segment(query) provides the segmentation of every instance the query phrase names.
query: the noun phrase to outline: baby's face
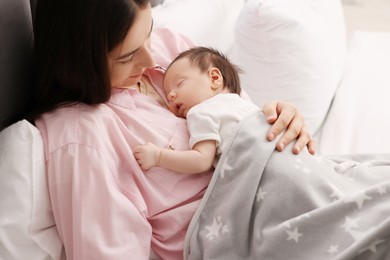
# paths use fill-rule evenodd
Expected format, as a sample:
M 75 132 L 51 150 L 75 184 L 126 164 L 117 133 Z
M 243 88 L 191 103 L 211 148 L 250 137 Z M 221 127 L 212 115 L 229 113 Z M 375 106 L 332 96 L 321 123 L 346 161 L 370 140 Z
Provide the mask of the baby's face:
M 189 110 L 194 106 L 210 98 L 216 94 L 212 87 L 212 81 L 207 72 L 201 72 L 200 69 L 192 65 L 187 58 L 182 58 L 173 63 L 166 72 L 164 79 L 164 90 L 167 97 L 169 110 L 173 112 L 177 116 L 185 118 Z

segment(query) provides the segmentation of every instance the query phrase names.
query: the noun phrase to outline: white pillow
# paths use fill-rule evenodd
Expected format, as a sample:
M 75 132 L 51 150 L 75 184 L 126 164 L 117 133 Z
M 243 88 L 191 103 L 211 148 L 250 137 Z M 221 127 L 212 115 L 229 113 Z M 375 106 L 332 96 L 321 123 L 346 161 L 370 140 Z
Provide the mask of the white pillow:
M 274 100 L 285 100 L 295 104 L 303 114 L 312 134 L 316 134 L 320 127 L 325 117 L 342 75 L 345 64 L 346 52 L 346 36 L 342 8 L 340 0 L 248 0 L 237 21 L 233 46 L 230 56 L 232 61 L 240 67 L 244 72 L 241 76 L 243 88 L 248 92 L 252 99 L 257 105 L 261 106 L 266 102 Z
M 24 119 L 12 125 L 0 132 L 0 248 L 0 259 L 30 259 L 39 260 L 60 259 L 62 245 L 57 232 L 52 213 L 46 181 L 45 172 L 44 153 L 43 142 L 39 130 Z
M 390 76 L 389 72 L 390 64 L 390 32 L 374 32 L 356 31 L 350 41 L 348 60 L 345 73 L 342 81 L 333 101 L 332 105 L 322 129 L 321 137 L 318 143 L 318 152 L 324 154 L 376 153 L 390 153 L 390 138 L 388 137 L 390 130 L 390 104 L 389 100 L 390 94 Z
M 244 0 L 166 0 L 161 4 L 156 6 L 152 9 L 152 13 L 154 20 L 154 27 L 165 27 L 185 35 L 198 45 L 213 47 L 225 52 L 229 50 L 233 42 L 234 26 L 238 16 L 245 2 Z

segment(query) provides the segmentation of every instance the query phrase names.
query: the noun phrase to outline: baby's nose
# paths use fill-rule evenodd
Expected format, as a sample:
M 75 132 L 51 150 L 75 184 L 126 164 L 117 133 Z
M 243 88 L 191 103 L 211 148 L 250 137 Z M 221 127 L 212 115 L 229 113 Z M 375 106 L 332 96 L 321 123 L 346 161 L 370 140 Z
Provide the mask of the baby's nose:
M 168 95 L 168 100 L 170 101 L 174 100 L 174 99 L 176 96 L 177 95 L 173 92 L 170 92 Z

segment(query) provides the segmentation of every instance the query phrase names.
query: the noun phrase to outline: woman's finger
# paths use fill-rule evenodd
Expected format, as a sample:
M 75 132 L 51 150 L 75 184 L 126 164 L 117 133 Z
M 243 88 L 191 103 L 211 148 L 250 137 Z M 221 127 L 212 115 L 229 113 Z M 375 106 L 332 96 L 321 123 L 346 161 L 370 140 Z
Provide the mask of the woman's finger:
M 297 137 L 299 133 L 300 128 L 299 124 L 297 127 L 297 122 L 293 123 L 297 114 L 297 111 L 295 107 L 287 103 L 279 102 L 278 103 L 276 109 L 276 113 L 280 113 L 276 120 L 271 127 L 267 135 L 268 140 L 272 141 L 273 139 L 286 129 L 288 133 L 286 137 L 288 141 L 288 142 L 284 144 L 287 144 Z M 294 137 L 294 132 L 296 132 Z
M 298 154 L 301 151 L 306 147 L 307 147 L 309 152 L 314 155 L 315 153 L 316 145 L 314 140 L 309 133 L 306 126 L 303 126 L 299 137 L 293 148 L 293 152 L 294 154 Z
M 278 114 L 276 110 L 277 108 L 277 103 L 279 102 L 271 102 L 263 105 L 262 110 L 267 121 L 267 122 L 271 124 L 275 122 L 278 116 L 276 115 Z
M 302 134 L 301 132 L 304 125 L 304 123 L 303 116 L 299 115 L 298 115 L 293 118 L 288 127 L 281 137 L 278 141 L 276 146 L 277 150 L 282 151 L 283 151 L 286 146 L 293 141 L 298 139 Z M 301 142 L 304 142 L 305 139 L 304 134 Z

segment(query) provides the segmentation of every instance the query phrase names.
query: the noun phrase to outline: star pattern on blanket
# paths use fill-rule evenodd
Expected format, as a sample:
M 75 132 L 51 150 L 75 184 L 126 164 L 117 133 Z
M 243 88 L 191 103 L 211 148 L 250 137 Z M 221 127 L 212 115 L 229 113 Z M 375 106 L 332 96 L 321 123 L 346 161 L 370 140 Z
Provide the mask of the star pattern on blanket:
M 360 252 L 358 253 L 362 253 L 366 251 L 371 251 L 372 253 L 376 253 L 377 249 L 376 250 L 376 246 L 386 241 L 387 240 L 381 239 L 382 240 L 377 239 L 368 246 L 358 251 Z
M 297 158 L 295 161 L 295 169 L 298 171 L 302 171 L 300 172 L 307 174 L 305 175 L 310 175 L 311 173 L 311 172 L 310 168 L 303 164 L 302 160 L 301 158 Z
M 378 228 L 376 227 L 372 227 L 368 229 L 363 231 L 355 230 L 349 230 L 349 234 L 352 236 L 355 241 L 363 240 L 367 233 L 371 233 L 375 231 Z M 377 246 L 380 244 L 385 242 L 387 240 L 377 238 L 371 243 L 367 246 L 357 252 L 360 254 L 364 252 L 369 251 L 374 254 L 377 252 Z
M 218 216 L 213 218 L 213 222 L 211 225 L 205 226 L 205 228 L 207 231 L 206 238 L 210 239 L 208 240 L 212 240 L 215 238 L 221 237 L 219 236 L 222 234 L 224 234 L 228 232 L 229 230 L 227 225 L 222 222 L 222 217 L 220 216 Z
M 256 196 L 256 201 L 258 202 L 265 199 L 265 197 L 267 193 L 268 192 L 263 191 L 262 188 L 259 188 L 257 193 Z
M 332 255 L 333 255 L 339 252 L 339 245 L 331 245 L 328 250 L 328 253 Z
M 364 201 L 368 200 L 372 200 L 372 197 L 368 196 L 365 192 L 363 192 L 359 194 L 356 194 L 348 198 L 346 198 L 344 202 L 347 203 L 356 203 L 359 209 L 362 209 Z
M 353 228 L 359 228 L 358 221 L 361 219 L 359 218 L 354 218 L 356 219 L 350 218 L 347 216 L 345 219 L 345 223 L 340 227 L 344 228 L 345 232 L 349 233 Z
M 234 169 L 227 163 L 229 159 L 230 158 L 226 157 L 225 164 L 224 162 L 222 169 L 221 167 L 220 176 L 222 180 L 225 176 L 226 171 L 231 171 Z
M 333 191 L 330 195 L 330 199 L 331 198 L 335 201 L 339 200 L 343 198 L 344 198 L 344 194 L 334 185 L 330 183 L 329 186 L 331 187 Z
M 287 241 L 288 240 L 293 240 L 297 243 L 299 242 L 299 238 L 304 235 L 298 232 L 298 228 L 296 226 L 295 229 L 291 231 L 292 230 L 286 230 L 286 231 L 288 235 Z
M 264 169 L 257 164 L 245 163 L 240 158 L 243 147 L 239 142 L 236 153 L 225 154 L 217 176 L 221 181 L 215 182 L 210 198 L 199 217 L 193 238 L 193 250 L 199 250 L 199 256 L 188 259 L 204 259 L 206 255 L 219 255 L 227 259 L 237 259 L 237 253 L 244 248 L 250 259 L 279 259 L 295 258 L 305 260 L 319 259 L 323 260 L 341 258 L 349 259 L 362 253 L 362 259 L 381 259 L 384 253 L 388 255 L 389 241 L 387 237 L 389 227 L 387 209 L 390 193 L 389 169 L 375 168 L 375 177 L 370 179 L 368 165 L 346 161 L 349 157 L 333 159 L 319 156 L 309 156 L 305 154 L 291 156 L 273 151 Z M 226 194 L 235 194 L 232 200 L 226 200 Z M 253 145 L 249 140 L 244 149 Z M 375 161 L 371 167 L 381 166 Z M 251 156 L 255 153 L 246 153 Z

